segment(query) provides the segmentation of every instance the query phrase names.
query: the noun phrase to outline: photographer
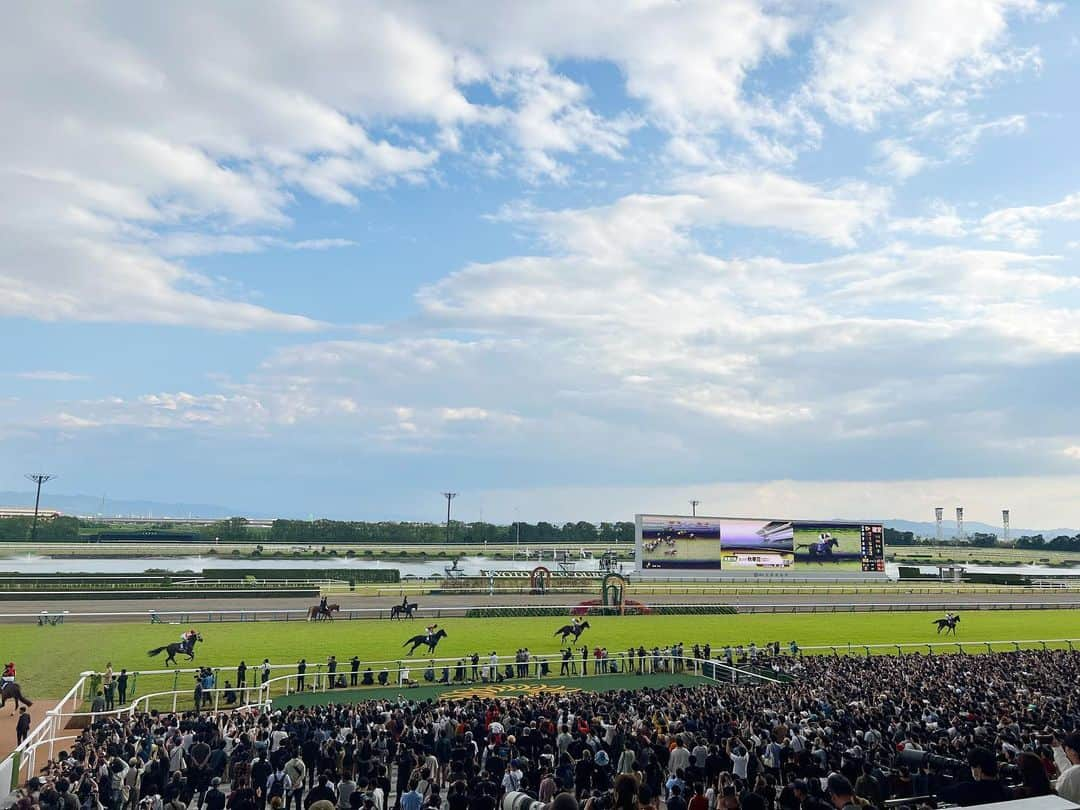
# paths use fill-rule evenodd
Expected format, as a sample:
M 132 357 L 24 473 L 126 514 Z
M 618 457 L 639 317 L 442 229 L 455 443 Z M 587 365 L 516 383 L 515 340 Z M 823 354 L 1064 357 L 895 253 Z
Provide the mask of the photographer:
M 940 798 L 948 800 L 962 806 L 970 806 L 1007 801 L 1010 797 L 1008 792 L 998 777 L 998 765 L 995 755 L 985 748 L 978 747 L 972 749 L 968 754 L 967 760 L 971 770 L 973 781 L 963 782 L 942 791 Z

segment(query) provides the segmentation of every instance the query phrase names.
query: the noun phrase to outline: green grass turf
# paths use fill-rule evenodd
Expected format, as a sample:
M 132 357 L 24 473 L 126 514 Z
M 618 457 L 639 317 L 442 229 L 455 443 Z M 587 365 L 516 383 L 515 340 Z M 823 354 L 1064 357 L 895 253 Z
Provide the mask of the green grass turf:
M 714 645 L 795 640 L 802 646 L 941 641 L 930 621 L 938 614 L 927 612 L 851 613 L 592 617 L 582 643 L 607 646 L 610 652 L 623 651 L 631 644 L 660 645 L 682 641 L 688 646 L 708 641 Z M 147 658 L 147 649 L 178 640 L 181 628 L 172 625 L 71 623 L 54 627 L 30 625 L 0 625 L 0 658 L 17 662 L 21 682 L 29 696 L 61 697 L 83 670 L 102 669 L 110 660 L 115 669 L 163 669 L 163 657 Z M 340 621 L 333 623 L 276 622 L 195 624 L 207 641 L 199 646 L 196 664 L 234 668 L 242 657 L 252 669 L 266 656 L 274 664 L 295 663 L 302 655 L 313 665 L 333 653 L 344 663 L 356 653 L 363 661 L 391 660 L 402 654 L 401 641 L 423 630 L 423 622 Z M 565 619 L 545 618 L 449 619 L 439 623 L 449 633 L 436 652 L 442 657 L 459 656 L 473 652 L 511 654 L 519 647 L 527 647 L 534 653 L 555 653 L 559 647 L 552 635 Z M 1008 611 L 964 611 L 958 640 L 970 641 L 1080 637 L 1080 610 Z M 172 676 L 148 676 L 139 680 L 138 694 L 172 688 Z M 415 666 L 421 670 L 427 658 L 417 654 Z

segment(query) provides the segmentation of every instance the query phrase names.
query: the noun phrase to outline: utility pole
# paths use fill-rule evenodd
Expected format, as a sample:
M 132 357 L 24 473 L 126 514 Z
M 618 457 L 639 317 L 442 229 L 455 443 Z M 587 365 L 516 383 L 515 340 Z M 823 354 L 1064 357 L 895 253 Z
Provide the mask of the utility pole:
M 25 477 L 36 484 L 36 494 L 34 512 L 31 530 L 31 541 L 36 540 L 36 529 L 38 520 L 40 501 L 40 494 L 42 485 L 56 476 L 49 474 L 35 473 L 33 474 L 26 474 Z
M 700 500 L 690 500 L 689 502 L 692 508 L 692 516 L 696 516 L 696 507 L 700 504 Z
M 454 492 L 443 492 L 442 495 L 447 499 L 447 511 L 446 534 L 446 542 L 449 546 L 451 535 L 451 502 L 458 494 Z

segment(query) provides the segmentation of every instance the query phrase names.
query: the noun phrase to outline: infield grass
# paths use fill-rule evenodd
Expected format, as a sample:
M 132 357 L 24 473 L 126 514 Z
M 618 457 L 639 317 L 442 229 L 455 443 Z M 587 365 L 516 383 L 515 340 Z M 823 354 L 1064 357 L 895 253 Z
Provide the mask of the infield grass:
M 716 648 L 726 644 L 796 640 L 800 646 L 882 644 L 941 641 L 930 621 L 938 614 L 927 612 L 851 613 L 589 617 L 590 627 L 582 637 L 582 644 L 606 646 L 612 654 L 638 644 L 661 646 L 681 641 L 687 646 L 708 641 Z M 163 669 L 163 657 L 147 658 L 147 649 L 178 640 L 182 628 L 173 625 L 72 623 L 58 626 L 0 625 L 0 658 L 17 662 L 20 681 L 30 696 L 61 697 L 83 670 L 101 670 L 111 660 L 115 670 Z M 295 663 L 302 655 L 312 665 L 324 661 L 331 652 L 343 663 L 356 654 L 365 662 L 393 660 L 401 656 L 403 639 L 423 632 L 424 622 L 340 621 L 333 623 L 277 622 L 196 624 L 206 641 L 199 646 L 196 664 L 232 668 L 243 658 L 253 670 L 265 657 L 275 664 Z M 552 618 L 447 619 L 439 624 L 449 633 L 435 653 L 442 657 L 461 656 L 472 652 L 510 654 L 522 646 L 536 653 L 555 653 L 559 647 L 552 633 L 567 620 Z M 1007 611 L 963 612 L 958 640 L 967 642 L 1080 638 L 1080 610 Z M 139 694 L 172 688 L 172 676 L 146 676 L 139 682 Z M 420 665 L 428 659 L 418 654 L 415 659 Z

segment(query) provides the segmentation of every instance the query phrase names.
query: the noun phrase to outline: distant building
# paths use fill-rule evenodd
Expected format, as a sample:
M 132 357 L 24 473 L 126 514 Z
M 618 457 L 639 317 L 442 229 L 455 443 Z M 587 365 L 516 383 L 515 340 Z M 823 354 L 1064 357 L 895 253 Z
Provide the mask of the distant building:
M 0 506 L 0 519 L 5 518 L 19 518 L 23 517 L 32 518 L 34 514 L 34 507 L 6 507 Z M 39 519 L 49 519 L 61 516 L 63 514 L 58 510 L 42 508 L 38 510 Z

